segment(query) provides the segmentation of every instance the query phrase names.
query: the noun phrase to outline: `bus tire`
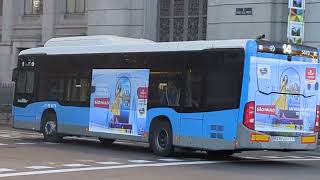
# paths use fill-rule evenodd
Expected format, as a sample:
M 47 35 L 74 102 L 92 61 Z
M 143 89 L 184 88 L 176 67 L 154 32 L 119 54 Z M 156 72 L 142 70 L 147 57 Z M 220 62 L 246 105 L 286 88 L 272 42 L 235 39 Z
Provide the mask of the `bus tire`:
M 152 128 L 151 128 L 150 147 L 152 150 L 154 154 L 161 156 L 170 156 L 173 152 L 174 147 L 173 146 L 173 138 L 171 126 L 169 122 L 164 120 L 159 120 L 161 121 L 156 122 Z
M 100 138 L 99 139 L 100 143 L 104 146 L 108 146 L 112 145 L 112 144 L 115 140 L 114 139 Z
M 57 121 L 56 114 L 52 112 L 47 112 L 43 115 L 42 122 L 42 132 L 44 137 L 44 141 L 51 142 L 59 142 L 61 139 L 62 141 L 62 136 L 59 135 L 57 129 Z

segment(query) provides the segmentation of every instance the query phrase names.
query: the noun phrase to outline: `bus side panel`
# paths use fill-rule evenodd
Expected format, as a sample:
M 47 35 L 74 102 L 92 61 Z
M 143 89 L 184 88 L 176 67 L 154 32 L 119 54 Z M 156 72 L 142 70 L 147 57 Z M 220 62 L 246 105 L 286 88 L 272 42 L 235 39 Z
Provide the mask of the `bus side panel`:
M 153 109 L 149 109 L 147 113 L 146 128 L 145 127 L 146 131 L 147 134 L 151 133 L 150 131 L 150 127 L 153 120 L 160 116 L 164 116 L 167 117 L 170 122 L 172 127 L 173 139 L 173 143 L 174 145 L 178 145 L 178 140 L 180 129 L 180 114 L 171 108 L 151 108 Z
M 68 135 L 75 135 L 84 136 L 89 135 L 88 129 L 89 127 L 89 114 L 90 108 L 86 107 L 82 107 L 64 106 L 60 106 L 62 107 L 58 109 L 57 115 L 58 119 L 59 119 L 61 132 Z
M 156 108 L 148 110 L 147 119 L 146 130 L 149 131 L 150 130 L 150 126 L 153 120 L 160 116 L 164 116 L 168 118 L 172 126 L 173 136 L 173 145 L 181 147 L 187 147 L 199 149 L 214 150 L 231 150 L 235 149 L 236 126 L 236 122 L 238 114 L 238 109 L 215 112 L 199 113 L 178 113 L 170 108 Z
M 234 150 L 235 148 L 235 144 L 237 129 L 237 119 L 239 111 L 238 109 L 235 109 L 231 110 L 227 110 L 215 112 L 212 112 L 204 113 L 204 121 L 203 132 L 204 132 L 202 140 L 203 142 L 203 148 L 201 149 L 214 150 Z
M 46 110 L 51 109 L 55 111 L 57 117 L 58 131 L 59 133 L 71 135 L 89 135 L 88 132 L 89 108 L 83 107 L 61 106 L 59 103 L 50 101 L 44 102 L 39 102 L 28 105 L 26 108 L 22 108 L 14 107 L 14 127 L 16 128 L 32 130 L 40 131 L 42 115 Z M 25 115 L 19 115 L 23 113 Z
M 203 139 L 203 121 L 204 123 L 203 117 L 204 113 L 182 113 L 180 114 L 181 120 L 181 124 L 179 136 L 178 141 L 179 139 L 179 146 L 188 147 L 198 148 L 203 147 L 204 144 Z
M 19 129 L 33 130 L 37 130 L 36 121 L 36 115 L 35 110 L 36 106 L 34 104 L 30 104 L 24 108 L 18 107 L 13 107 L 13 127 Z

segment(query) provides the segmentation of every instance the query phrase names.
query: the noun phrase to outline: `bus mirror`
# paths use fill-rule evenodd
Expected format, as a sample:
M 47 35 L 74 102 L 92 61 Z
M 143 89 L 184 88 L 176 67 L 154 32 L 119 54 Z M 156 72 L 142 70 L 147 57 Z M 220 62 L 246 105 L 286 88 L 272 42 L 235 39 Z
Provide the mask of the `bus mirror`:
M 15 68 L 12 73 L 12 80 L 14 83 L 17 79 L 18 75 L 18 70 L 19 69 Z

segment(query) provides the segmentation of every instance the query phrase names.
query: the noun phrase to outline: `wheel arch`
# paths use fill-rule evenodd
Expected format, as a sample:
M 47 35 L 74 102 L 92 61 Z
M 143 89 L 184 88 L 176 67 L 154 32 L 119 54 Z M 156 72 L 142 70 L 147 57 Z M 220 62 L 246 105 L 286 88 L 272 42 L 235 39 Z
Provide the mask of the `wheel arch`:
M 179 135 L 180 131 L 180 114 L 173 109 L 171 108 L 151 108 L 153 109 L 149 109 L 148 112 L 146 122 L 145 133 L 146 131 L 145 137 L 148 142 L 150 142 L 149 139 L 151 131 L 151 127 L 153 126 L 155 122 L 159 121 L 159 119 L 166 120 L 170 125 L 173 135 L 173 144 L 176 145 L 178 143 L 176 138 L 175 137 Z
M 56 111 L 52 108 L 47 108 L 49 109 L 46 109 L 42 112 L 41 119 L 40 132 L 43 132 L 44 124 L 44 116 L 49 113 L 51 113 L 55 115 L 56 117 L 56 122 L 57 120 L 56 124 L 57 122 L 58 124 L 57 115 Z
M 149 128 L 149 132 L 148 141 L 150 142 L 151 139 L 149 138 L 151 138 L 152 130 L 155 126 L 158 123 L 162 121 L 168 122 L 170 126 L 172 133 L 173 131 L 173 129 L 172 124 L 169 117 L 164 115 L 160 115 L 155 117 L 151 120 Z

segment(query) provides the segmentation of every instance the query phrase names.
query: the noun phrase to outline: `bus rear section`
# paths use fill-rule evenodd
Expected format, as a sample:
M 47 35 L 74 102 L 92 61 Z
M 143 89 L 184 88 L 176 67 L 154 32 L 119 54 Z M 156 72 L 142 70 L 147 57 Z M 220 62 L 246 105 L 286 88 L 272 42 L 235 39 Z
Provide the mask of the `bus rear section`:
M 263 149 L 286 150 L 311 150 L 316 148 L 317 140 L 317 133 L 319 130 L 319 76 L 318 53 L 317 49 L 309 47 L 292 45 L 274 44 L 263 42 L 257 43 L 257 53 L 253 53 L 247 57 L 250 63 L 247 64 L 249 78 L 249 82 L 247 88 L 247 97 L 242 104 L 242 112 L 241 116 L 243 120 L 238 130 L 237 149 Z

